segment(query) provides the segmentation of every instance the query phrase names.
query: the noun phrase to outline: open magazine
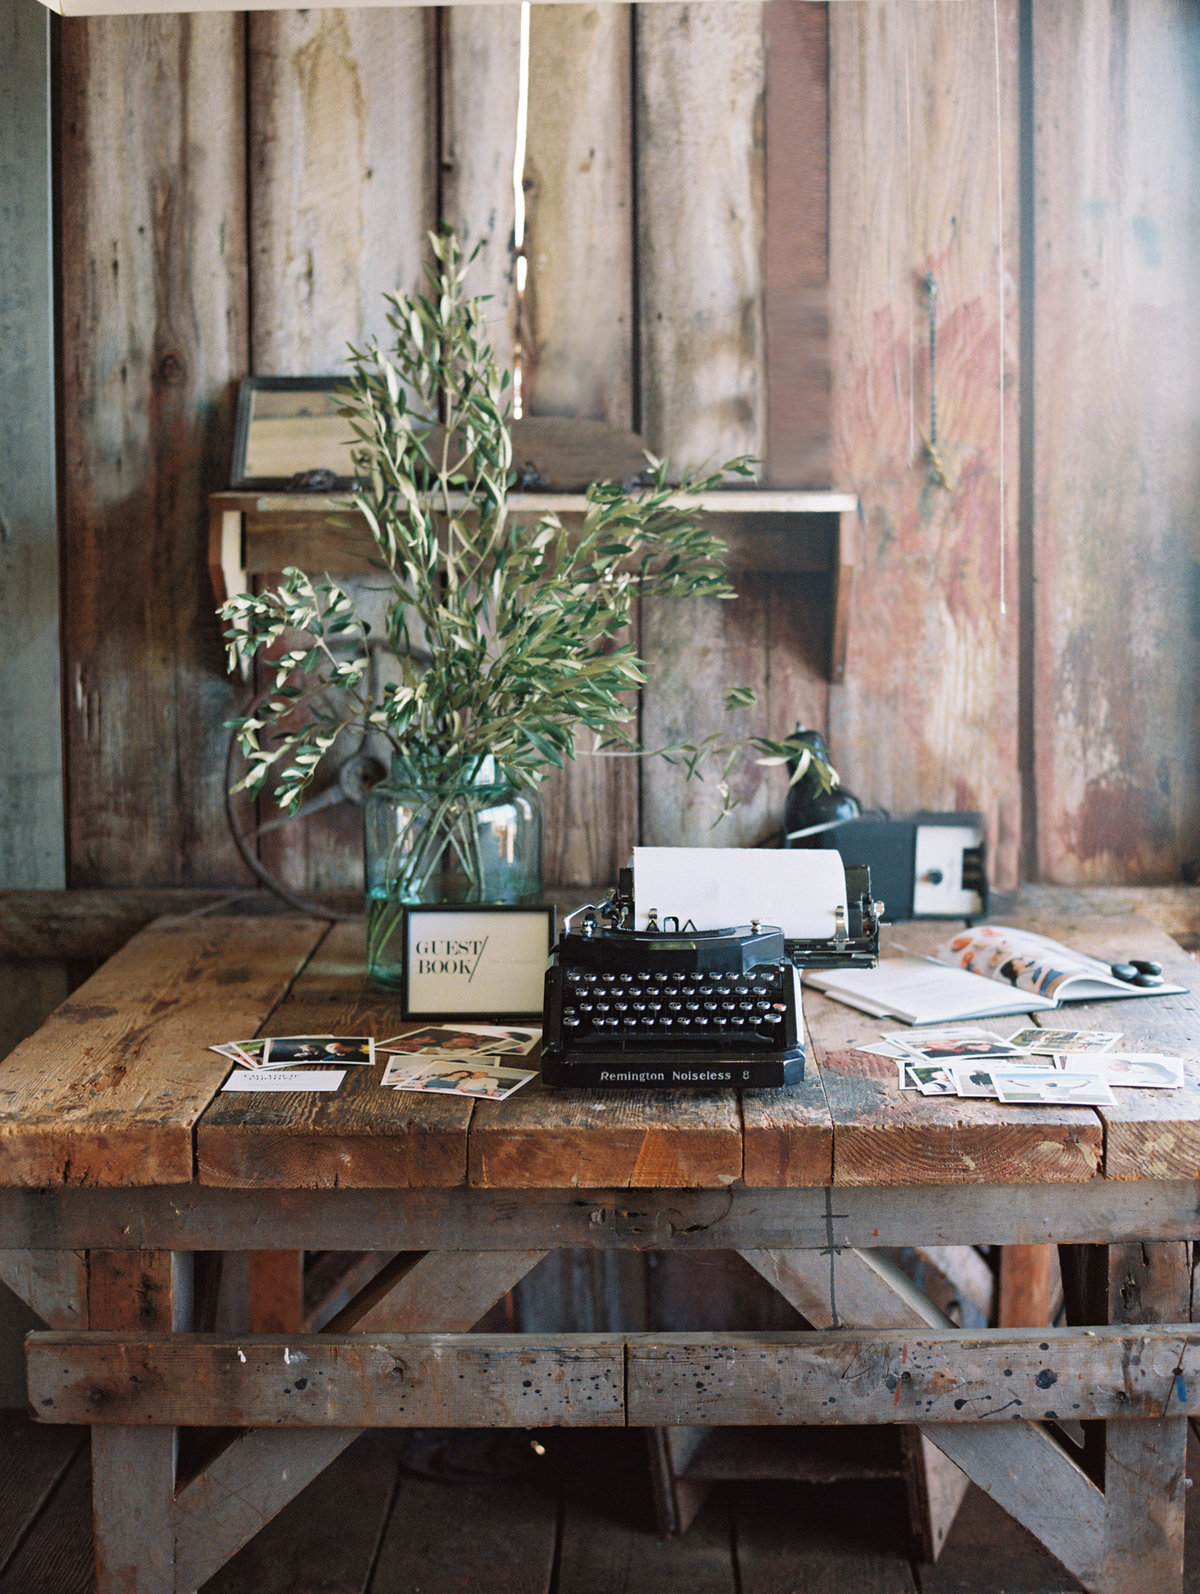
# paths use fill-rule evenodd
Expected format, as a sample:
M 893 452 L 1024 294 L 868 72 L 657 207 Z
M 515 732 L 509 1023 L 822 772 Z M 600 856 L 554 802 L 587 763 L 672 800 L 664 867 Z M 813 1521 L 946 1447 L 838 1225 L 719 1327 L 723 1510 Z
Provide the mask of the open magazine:
M 1113 974 L 1111 966 L 1044 936 L 1000 925 L 982 925 L 957 932 L 938 948 L 934 958 L 907 956 L 883 960 L 875 969 L 806 970 L 804 982 L 847 1004 L 880 1017 L 895 1017 L 914 1025 L 1051 1009 L 1067 1001 L 1089 1001 L 1181 993 L 1185 988 L 1165 983 L 1134 984 Z

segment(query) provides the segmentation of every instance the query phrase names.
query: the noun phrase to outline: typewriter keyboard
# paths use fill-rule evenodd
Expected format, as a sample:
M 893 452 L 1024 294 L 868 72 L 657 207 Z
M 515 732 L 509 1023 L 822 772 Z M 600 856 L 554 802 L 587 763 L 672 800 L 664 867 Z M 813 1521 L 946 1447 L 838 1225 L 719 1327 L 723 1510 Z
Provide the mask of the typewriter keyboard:
M 559 1012 L 563 1040 L 568 1047 L 658 1050 L 667 1047 L 717 1051 L 740 1050 L 783 1050 L 795 1043 L 794 971 L 790 963 L 769 963 L 737 975 L 710 973 L 600 973 L 575 969 L 560 970 Z

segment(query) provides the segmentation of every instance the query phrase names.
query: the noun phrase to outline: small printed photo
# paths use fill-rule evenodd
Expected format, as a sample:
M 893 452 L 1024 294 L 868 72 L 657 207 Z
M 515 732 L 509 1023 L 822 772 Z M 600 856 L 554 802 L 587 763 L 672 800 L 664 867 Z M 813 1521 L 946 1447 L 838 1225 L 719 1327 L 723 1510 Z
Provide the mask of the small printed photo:
M 1096 1059 L 1096 1066 L 1111 1087 L 1176 1089 L 1182 1087 L 1184 1080 L 1184 1063 L 1182 1058 L 1153 1054 L 1120 1053 L 1104 1055 Z
M 267 1043 L 265 1040 L 256 1039 L 237 1042 L 219 1043 L 208 1048 L 227 1058 L 231 1059 L 245 1067 L 255 1069 L 261 1067 Z
M 1116 1105 L 1116 1101 L 1104 1078 L 1095 1072 L 1061 1071 L 1054 1069 L 1036 1070 L 1028 1069 L 1011 1071 L 993 1069 L 992 1075 L 999 1101 L 1009 1104 L 1083 1105 Z
M 853 1049 L 870 1055 L 879 1056 L 895 1060 L 908 1059 L 909 1055 L 900 1047 L 893 1042 L 886 1040 L 881 1040 L 873 1044 L 861 1043 L 854 1044 Z
M 1051 1055 L 1102 1053 L 1111 1049 L 1121 1037 L 1119 1032 L 1106 1032 L 1086 1030 L 1058 1030 L 1042 1028 L 1030 1028 L 1021 1030 L 1009 1037 L 1009 1043 L 1029 1052 Z
M 267 1068 L 290 1067 L 300 1064 L 327 1063 L 371 1065 L 374 1061 L 374 1041 L 369 1037 L 302 1036 L 272 1037 L 268 1039 L 262 1065 Z
M 910 1054 L 926 1062 L 983 1059 L 1018 1059 L 1029 1055 L 1020 1048 L 990 1031 L 978 1029 L 962 1029 L 926 1032 L 919 1038 L 908 1039 L 903 1042 Z
M 923 1095 L 951 1095 L 956 1094 L 955 1082 L 949 1066 L 928 1063 L 909 1063 L 905 1071 L 910 1082 L 909 1088 L 915 1088 Z
M 990 1070 L 984 1064 L 960 1063 L 951 1063 L 950 1068 L 958 1096 L 965 1098 L 997 1099 L 997 1093 Z
M 479 1055 L 525 1055 L 536 1045 L 540 1035 L 540 1029 L 526 1027 L 466 1025 L 442 1026 L 429 1025 L 377 1043 L 378 1048 L 387 1052 L 413 1055 L 446 1054 Z
M 503 1100 L 536 1076 L 533 1072 L 480 1063 L 471 1065 L 451 1059 L 447 1062 L 426 1061 L 419 1065 L 401 1058 L 393 1058 L 386 1068 L 382 1083 L 400 1090 L 447 1093 L 483 1099 Z

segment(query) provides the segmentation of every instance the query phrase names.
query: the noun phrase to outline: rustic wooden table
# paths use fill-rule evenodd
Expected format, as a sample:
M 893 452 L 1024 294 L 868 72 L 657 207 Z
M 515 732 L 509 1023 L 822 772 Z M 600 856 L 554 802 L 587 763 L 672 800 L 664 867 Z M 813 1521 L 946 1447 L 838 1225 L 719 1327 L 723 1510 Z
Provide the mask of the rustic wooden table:
M 0 1067 L 0 1274 L 51 1326 L 28 1342 L 30 1404 L 44 1420 L 92 1425 L 99 1594 L 182 1594 L 195 1589 L 367 1426 L 420 1425 L 907 1423 L 993 1496 L 1096 1594 L 1163 1594 L 1181 1588 L 1186 1415 L 1200 1411 L 1200 1332 L 1190 1328 L 1190 1242 L 1200 1228 L 1200 1090 L 1120 1092 L 1116 1110 L 1023 1108 L 898 1093 L 893 1064 L 855 1048 L 883 1026 L 809 993 L 810 1064 L 801 1087 L 744 1096 L 550 1094 L 535 1083 L 503 1103 L 381 1091 L 376 1070 L 350 1069 L 338 1095 L 220 1096 L 226 1066 L 209 1044 L 256 1033 L 393 1033 L 397 1005 L 365 987 L 360 931 L 297 919 L 164 918 L 137 935 Z M 493 1335 L 466 1332 L 552 1247 L 735 1248 L 813 1324 L 811 1334 Z M 888 1246 L 1060 1244 L 1072 1327 L 958 1331 L 873 1252 Z M 191 1285 L 198 1253 L 386 1252 L 392 1260 L 319 1332 L 208 1334 Z M 1043 1023 L 1120 1029 L 1145 1047 L 1200 1048 L 1200 1000 L 1191 995 L 1070 1008 Z M 1049 900 L 1036 927 L 1108 957 L 1154 955 L 1182 985 L 1196 984 L 1196 965 L 1160 931 L 1132 917 L 1058 919 Z M 227 1430 L 205 1453 L 179 1436 L 194 1428 Z M 946 926 L 904 926 L 905 944 L 937 941 Z

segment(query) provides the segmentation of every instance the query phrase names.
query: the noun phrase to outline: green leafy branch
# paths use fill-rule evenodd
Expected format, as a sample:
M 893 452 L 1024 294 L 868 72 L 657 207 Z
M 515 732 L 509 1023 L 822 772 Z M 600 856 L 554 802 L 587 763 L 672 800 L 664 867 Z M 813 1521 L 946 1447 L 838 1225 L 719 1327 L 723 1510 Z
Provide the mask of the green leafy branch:
M 735 596 L 726 578 L 726 549 L 707 527 L 696 500 L 730 474 L 749 475 L 753 461 L 741 456 L 716 471 L 690 470 L 673 485 L 665 462 L 652 459 L 646 486 L 594 483 L 586 492 L 582 523 L 568 527 L 548 512 L 531 527 L 510 516 L 508 498 L 513 479 L 508 374 L 499 370 L 486 338 L 482 302 L 465 295 L 466 262 L 457 238 L 446 232 L 433 237 L 427 294 L 387 298 L 391 343 L 352 347 L 341 409 L 354 441 L 355 487 L 349 505 L 366 525 L 387 598 L 384 642 L 396 661 L 395 677 L 374 698 L 366 688 L 368 628 L 342 587 L 289 568 L 275 590 L 235 595 L 222 608 L 231 663 L 266 658 L 275 672 L 274 689 L 253 715 L 234 722 L 249 768 L 237 787 L 256 794 L 274 777 L 273 797 L 287 811 L 299 805 L 322 756 L 345 729 L 379 733 L 422 784 L 451 785 L 475 780 L 488 764 L 530 782 L 574 756 L 581 728 L 604 750 L 634 753 L 628 695 L 645 681 L 645 665 L 624 637 L 639 596 Z M 735 759 L 747 747 L 765 762 L 780 762 L 786 744 L 714 734 L 657 750 L 695 776 L 715 764 L 724 812 L 734 805 L 728 778 Z M 754 702 L 741 688 L 727 698 L 727 708 Z

